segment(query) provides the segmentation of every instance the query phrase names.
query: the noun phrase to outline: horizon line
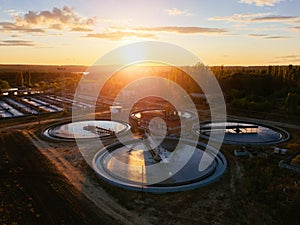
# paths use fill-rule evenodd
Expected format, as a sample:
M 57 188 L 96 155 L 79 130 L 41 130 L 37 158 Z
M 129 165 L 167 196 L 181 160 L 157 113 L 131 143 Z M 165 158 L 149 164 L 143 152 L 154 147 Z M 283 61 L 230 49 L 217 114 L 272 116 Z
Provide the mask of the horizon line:
M 300 66 L 300 64 L 294 64 L 290 63 L 286 64 L 281 64 L 275 63 L 277 64 L 260 64 L 262 65 L 256 64 L 230 64 L 226 65 L 222 64 L 212 64 L 214 65 L 205 64 L 203 65 L 210 67 L 219 67 L 223 66 L 224 67 L 257 67 L 276 66 L 287 66 L 291 65 L 296 66 Z M 0 63 L 0 66 L 44 66 L 69 67 L 73 66 L 84 67 L 90 67 L 94 65 L 75 64 L 36 64 L 32 63 L 28 64 L 22 63 Z M 119 66 L 116 64 L 111 64 L 109 65 L 97 65 L 100 66 Z M 182 65 L 178 67 L 190 66 L 192 65 Z M 148 65 L 149 66 L 155 66 L 153 65 Z M 169 66 L 173 66 L 171 65 L 166 65 Z M 144 65 L 144 66 L 148 66 L 146 65 Z M 161 66 L 163 65 L 158 65 Z

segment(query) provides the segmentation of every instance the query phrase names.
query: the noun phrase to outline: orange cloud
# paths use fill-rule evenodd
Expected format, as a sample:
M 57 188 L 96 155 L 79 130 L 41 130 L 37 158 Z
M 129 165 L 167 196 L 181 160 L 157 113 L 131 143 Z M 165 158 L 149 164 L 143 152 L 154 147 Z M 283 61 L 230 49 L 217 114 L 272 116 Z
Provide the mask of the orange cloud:
M 70 30 L 72 31 L 81 32 L 92 32 L 93 30 L 93 29 L 82 27 L 74 27 Z
M 114 41 L 123 39 L 127 37 L 131 37 L 146 38 L 154 38 L 156 37 L 152 34 L 143 33 L 137 32 L 127 32 L 119 31 L 115 31 L 113 32 L 95 33 L 86 35 L 85 37 L 89 37 L 105 39 L 114 40 Z
M 10 31 L 33 32 L 45 32 L 46 29 L 55 30 L 59 30 L 68 29 L 71 31 L 78 31 L 83 32 L 92 31 L 91 27 L 96 23 L 96 18 L 85 18 L 80 16 L 76 14 L 72 8 L 65 6 L 61 9 L 57 8 L 53 8 L 52 11 L 45 10 L 40 12 L 30 11 L 24 14 L 24 16 L 17 15 L 13 15 L 14 22 L 0 22 L 0 28 L 5 31 Z

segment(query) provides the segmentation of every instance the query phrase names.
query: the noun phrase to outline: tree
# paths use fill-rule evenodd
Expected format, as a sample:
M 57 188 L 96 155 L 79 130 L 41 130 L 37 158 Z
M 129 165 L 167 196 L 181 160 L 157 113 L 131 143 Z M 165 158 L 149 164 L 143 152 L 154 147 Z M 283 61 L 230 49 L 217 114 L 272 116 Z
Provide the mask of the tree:
M 285 103 L 285 107 L 288 111 L 290 113 L 294 113 L 296 110 L 298 104 L 298 100 L 299 98 L 297 94 L 295 93 L 293 93 L 289 92 L 287 97 L 286 98 Z
M 26 87 L 29 88 L 31 85 L 32 87 L 31 82 L 31 75 L 29 71 L 26 71 L 24 75 L 24 79 Z
M 10 88 L 10 87 L 9 83 L 5 80 L 0 80 L 0 89 L 6 89 Z
M 24 81 L 23 74 L 21 71 L 19 74 L 18 72 L 15 76 L 16 81 L 15 82 L 18 86 L 23 87 L 24 85 Z

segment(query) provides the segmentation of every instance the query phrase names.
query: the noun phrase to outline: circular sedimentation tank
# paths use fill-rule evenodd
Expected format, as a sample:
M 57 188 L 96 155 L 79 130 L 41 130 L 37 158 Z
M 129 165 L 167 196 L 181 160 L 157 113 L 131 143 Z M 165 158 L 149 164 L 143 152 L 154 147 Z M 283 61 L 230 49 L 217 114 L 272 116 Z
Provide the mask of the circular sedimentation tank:
M 141 110 L 135 111 L 130 114 L 131 119 L 136 119 L 136 120 L 140 119 L 144 116 L 148 116 L 147 115 L 154 117 L 163 117 L 163 116 L 165 113 L 165 109 L 148 109 L 144 110 Z M 180 110 L 177 113 L 179 117 L 187 120 L 191 120 L 195 118 L 195 116 L 192 112 Z
M 226 144 L 241 145 L 263 145 L 278 144 L 286 141 L 290 138 L 290 134 L 286 131 L 284 129 L 273 126 L 260 123 L 245 121 L 237 121 L 215 122 L 213 123 L 209 121 L 198 124 L 194 125 L 193 130 L 196 134 L 203 138 L 208 139 L 210 138 L 210 134 L 213 132 L 216 134 L 224 132 L 224 140 L 212 139 L 212 141 L 221 142 Z
M 119 142 L 108 146 L 97 153 L 93 160 L 93 165 L 94 169 L 101 178 L 112 184 L 129 190 L 161 193 L 181 191 L 192 189 L 211 184 L 220 178 L 226 170 L 227 164 L 224 155 L 212 147 L 199 142 L 196 143 L 189 140 L 180 140 L 180 144 L 178 143 L 179 139 L 169 137 L 164 139 L 156 149 L 159 154 L 159 160 L 155 157 L 147 145 L 143 139 L 134 139 L 123 142 Z M 153 178 L 167 172 L 169 176 L 157 183 L 148 183 Z M 204 169 L 199 169 L 200 163 L 204 163 L 209 162 Z M 170 172 L 175 167 L 181 168 L 175 172 Z M 159 165 L 158 169 L 149 169 L 150 167 Z M 186 155 L 191 154 L 190 157 L 186 162 Z M 176 153 L 173 152 L 176 147 Z
M 166 135 L 171 136 L 178 136 L 181 132 L 186 133 L 190 131 L 192 127 L 192 125 L 196 118 L 195 114 L 191 112 L 183 110 L 178 111 L 173 109 L 167 108 L 160 109 L 156 108 L 154 109 L 138 110 L 130 113 L 130 124 L 132 128 L 137 129 L 144 130 L 148 131 L 151 126 L 151 122 L 155 118 L 160 118 L 164 120 L 166 132 Z M 161 124 L 157 123 L 157 128 L 161 128 Z
M 56 140 L 64 141 L 87 140 L 99 138 L 106 138 L 113 137 L 117 134 L 121 134 L 125 133 L 130 130 L 130 125 L 126 123 L 122 122 L 106 120 L 85 120 L 87 121 L 66 122 L 52 125 L 43 130 L 42 134 L 48 138 Z

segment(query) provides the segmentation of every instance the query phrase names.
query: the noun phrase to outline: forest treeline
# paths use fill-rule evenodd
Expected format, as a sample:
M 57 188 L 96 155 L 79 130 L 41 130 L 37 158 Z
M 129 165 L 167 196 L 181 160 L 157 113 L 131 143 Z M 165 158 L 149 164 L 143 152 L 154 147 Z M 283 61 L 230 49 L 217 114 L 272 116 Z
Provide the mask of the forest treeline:
M 292 113 L 297 112 L 300 100 L 300 66 L 289 65 L 287 66 L 250 67 L 212 67 L 211 69 L 217 78 L 222 89 L 225 95 L 227 104 L 229 107 L 245 109 L 257 111 L 270 111 L 275 108 Z
M 0 71 L 0 89 L 15 88 L 23 89 L 26 88 L 36 88 L 47 91 L 54 92 L 60 92 L 62 87 L 67 91 L 71 92 L 75 91 L 77 85 L 81 77 L 81 73 L 67 72 L 39 72 L 37 71 L 31 72 L 27 70 L 25 71 L 20 71 L 16 72 L 10 71 L 11 72 Z
M 290 65 L 286 66 L 265 66 L 235 67 L 215 66 L 210 68 L 216 77 L 222 89 L 228 107 L 257 111 L 268 111 L 276 109 L 291 113 L 299 113 L 300 93 L 300 66 L 296 65 Z M 37 71 L 31 72 L 29 70 L 21 71 L 10 71 L 0 70 L 0 90 L 11 87 L 28 88 L 37 88 L 54 92 L 60 92 L 63 87 L 68 92 L 74 92 L 78 83 L 81 79 L 82 73 L 69 72 L 67 68 L 66 70 L 54 72 Z M 155 75 L 163 77 L 173 81 L 182 86 L 188 94 L 195 93 L 201 93 L 200 88 L 194 80 L 179 68 L 154 66 L 152 67 L 140 67 L 137 69 L 126 69 L 118 72 L 108 80 L 102 91 L 102 93 L 112 96 L 116 96 L 122 88 L 134 80 L 142 76 Z M 203 67 L 200 63 L 193 67 L 187 69 L 191 70 Z M 101 76 L 101 71 L 98 75 Z M 199 102 L 199 99 L 194 100 Z

